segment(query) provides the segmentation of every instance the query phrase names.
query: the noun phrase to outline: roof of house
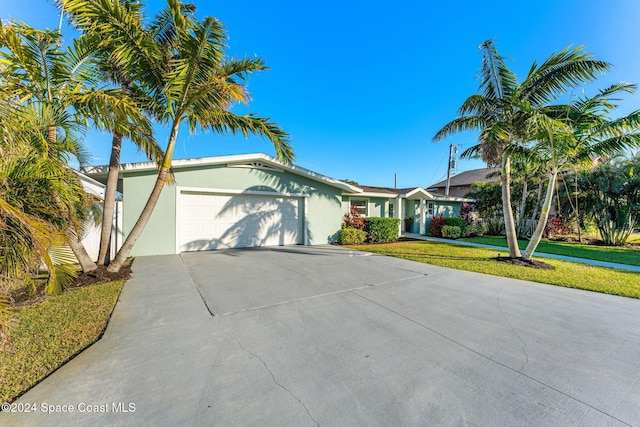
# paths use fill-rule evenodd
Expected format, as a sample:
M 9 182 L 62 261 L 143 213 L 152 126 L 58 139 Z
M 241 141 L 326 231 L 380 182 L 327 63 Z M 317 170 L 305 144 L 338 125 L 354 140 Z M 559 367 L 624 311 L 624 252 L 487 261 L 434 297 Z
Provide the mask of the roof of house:
M 480 182 L 493 182 L 499 179 L 496 177 L 487 178 L 487 175 L 499 171 L 497 168 L 481 168 L 462 172 L 450 178 L 450 187 L 461 186 L 469 186 L 472 184 Z M 446 180 L 443 180 L 426 188 L 446 188 Z
M 416 187 L 406 188 L 393 188 L 387 187 L 369 186 L 357 185 L 365 192 L 373 193 L 396 194 L 406 194 L 411 192 L 416 189 Z
M 420 187 L 400 188 L 383 187 L 375 186 L 369 186 L 357 185 L 364 191 L 357 196 L 374 197 L 387 197 L 391 198 L 400 197 L 415 199 L 425 198 L 431 200 L 438 200 L 452 202 L 469 202 L 473 200 L 462 197 L 449 196 L 434 194 Z
M 244 154 L 191 159 L 175 160 L 172 163 L 172 170 L 190 167 L 201 166 L 205 166 L 225 164 L 229 166 L 240 167 L 254 167 L 258 168 L 282 170 L 306 177 L 313 180 L 318 181 L 351 193 L 358 193 L 362 192 L 359 186 L 355 186 L 300 167 L 292 164 L 286 164 L 271 156 L 261 153 L 256 153 L 252 154 Z M 125 174 L 133 172 L 152 170 L 157 170 L 158 166 L 153 162 L 143 162 L 139 163 L 120 164 L 120 173 Z M 102 166 L 93 166 L 81 168 L 84 173 L 90 176 L 106 178 L 109 166 L 107 164 Z

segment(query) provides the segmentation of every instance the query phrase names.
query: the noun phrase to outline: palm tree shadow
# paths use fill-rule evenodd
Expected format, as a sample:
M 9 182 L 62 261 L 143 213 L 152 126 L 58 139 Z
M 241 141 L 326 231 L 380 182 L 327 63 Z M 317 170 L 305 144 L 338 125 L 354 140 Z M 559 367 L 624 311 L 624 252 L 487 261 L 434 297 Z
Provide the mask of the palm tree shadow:
M 263 246 L 279 246 L 295 244 L 303 245 L 315 239 L 308 222 L 306 211 L 310 198 L 322 198 L 337 206 L 341 206 L 341 199 L 324 191 L 318 191 L 316 183 L 305 179 L 290 179 L 284 172 L 255 169 L 251 169 L 251 174 L 256 174 L 264 184 L 248 187 L 245 192 L 229 199 L 218 212 L 212 212 L 212 223 L 223 223 L 225 228 L 221 235 L 213 232 L 210 239 L 199 239 L 181 243 L 181 251 L 192 251 Z M 337 229 L 335 234 L 326 236 L 326 244 L 336 240 Z M 223 222 L 231 218 L 239 218 L 232 223 Z M 254 194 L 263 191 L 267 197 Z M 279 196 L 275 194 L 284 194 L 288 196 Z M 269 192 L 275 196 L 268 196 Z
M 259 246 L 279 246 L 295 244 L 304 244 L 305 238 L 305 228 L 302 220 L 304 216 L 302 199 L 295 197 L 265 197 L 250 194 L 230 198 L 218 212 L 212 212 L 214 224 L 222 224 L 225 228 L 221 235 L 214 235 L 209 239 L 200 239 L 182 243 L 181 251 L 191 251 L 254 247 Z M 261 186 L 249 188 L 248 191 L 275 191 Z M 230 219 L 235 219 L 233 223 L 224 222 Z

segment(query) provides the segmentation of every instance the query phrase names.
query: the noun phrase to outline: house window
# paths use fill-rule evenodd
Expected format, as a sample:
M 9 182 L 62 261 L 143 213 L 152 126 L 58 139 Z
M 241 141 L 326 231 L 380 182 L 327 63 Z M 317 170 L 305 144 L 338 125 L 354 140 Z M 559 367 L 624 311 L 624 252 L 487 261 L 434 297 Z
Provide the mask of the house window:
M 361 216 L 366 217 L 367 213 L 367 204 L 368 204 L 366 200 L 351 200 L 351 206 L 356 208 L 357 211 Z
M 393 203 L 389 203 L 389 218 L 395 218 L 394 211 L 394 205 Z
M 428 202 L 427 205 L 427 216 L 429 217 L 433 217 L 434 211 L 434 203 L 432 202 Z

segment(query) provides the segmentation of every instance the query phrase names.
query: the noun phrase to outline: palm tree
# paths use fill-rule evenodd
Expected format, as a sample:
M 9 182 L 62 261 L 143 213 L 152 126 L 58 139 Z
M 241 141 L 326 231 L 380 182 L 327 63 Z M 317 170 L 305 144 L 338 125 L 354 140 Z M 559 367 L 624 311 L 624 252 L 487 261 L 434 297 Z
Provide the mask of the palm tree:
M 618 153 L 629 147 L 640 147 L 640 112 L 635 112 L 615 120 L 608 119 L 609 113 L 617 107 L 615 96 L 621 93 L 634 93 L 637 87 L 632 84 L 621 82 L 603 90 L 593 97 L 585 97 L 568 105 L 553 106 L 541 109 L 540 113 L 531 117 L 529 126 L 537 130 L 538 134 L 531 151 L 547 166 L 548 181 L 546 193 L 537 226 L 523 254 L 523 258 L 530 259 L 541 240 L 548 218 L 557 180 L 558 174 L 581 165 L 593 165 L 593 159 L 597 156 Z
M 474 130 L 480 131 L 479 144 L 463 152 L 464 157 L 480 157 L 490 165 L 501 165 L 502 204 L 506 235 L 510 257 L 520 257 L 510 192 L 512 152 L 529 140 L 527 120 L 537 109 L 546 105 L 563 93 L 567 88 L 596 79 L 596 73 L 605 71 L 610 67 L 608 63 L 596 60 L 581 47 L 572 48 L 568 47 L 549 56 L 545 62 L 539 65 L 534 62 L 525 79 L 520 84 L 517 77 L 507 66 L 503 57 L 499 55 L 491 39 L 480 45 L 483 54 L 482 65 L 479 74 L 481 93 L 470 96 L 458 110 L 459 116 L 437 132 L 433 139 L 436 143 L 444 138 L 463 131 Z
M 50 294 L 58 294 L 68 285 L 75 274 L 69 265 L 75 262 L 62 248 L 67 242 L 66 231 L 84 220 L 86 196 L 79 181 L 73 172 L 67 167 L 63 157 L 51 156 L 43 147 L 50 148 L 51 144 L 48 138 L 48 130 L 53 118 L 48 114 L 43 106 L 3 104 L 0 108 L 0 119 L 4 125 L 0 128 L 0 150 L 2 157 L 0 164 L 0 249 L 0 276 L 2 280 L 17 281 L 28 280 L 29 273 L 37 269 L 44 263 L 49 269 L 48 283 L 44 291 Z M 57 143 L 58 147 L 50 150 L 60 154 L 67 150 Z
M 70 19 L 77 29 L 85 35 L 99 40 L 96 53 L 97 64 L 102 74 L 102 79 L 120 87 L 122 96 L 128 98 L 131 103 L 139 107 L 139 114 L 131 120 L 116 122 L 117 128 L 112 129 L 112 142 L 103 207 L 101 235 L 97 264 L 101 266 L 105 264 L 112 228 L 112 219 L 114 215 L 120 158 L 123 139 L 128 138 L 151 160 L 156 160 L 162 157 L 162 150 L 155 142 L 149 121 L 145 116 L 145 105 L 149 104 L 146 93 L 138 88 L 136 78 L 142 75 L 137 71 L 154 61 L 147 56 L 159 53 L 158 47 L 163 47 L 153 43 L 150 32 L 154 28 L 166 28 L 158 19 L 151 27 L 145 28 L 142 6 L 139 1 L 125 0 L 104 2 L 59 0 L 55 3 Z M 130 37 L 124 38 L 113 37 L 112 27 L 106 24 L 115 25 L 127 33 Z M 102 22 L 107 15 L 119 17 L 120 21 Z
M 49 117 L 50 121 L 46 126 L 46 140 L 41 147 L 50 157 L 59 157 L 67 163 L 72 155 L 82 162 L 84 157 L 74 136 L 83 131 L 88 121 L 103 129 L 125 129 L 118 123 L 127 122 L 133 117 L 136 123 L 144 126 L 146 119 L 128 99 L 121 99 L 119 90 L 104 88 L 94 60 L 98 38 L 81 37 L 73 41 L 73 45 L 64 50 L 60 51 L 61 37 L 58 32 L 36 30 L 23 24 L 13 22 L 8 25 L 0 24 L 0 45 L 7 51 L 0 51 L 0 56 L 3 60 L 0 78 L 3 84 L 0 88 L 3 98 L 18 105 L 25 105 L 42 112 L 41 118 Z M 85 272 L 97 268 L 78 239 L 77 227 L 67 230 L 68 242 Z M 74 128 L 69 133 L 60 123 L 66 123 L 67 128 Z M 79 225 L 73 218 L 69 218 L 69 224 Z M 54 192 L 54 204 L 61 204 Z

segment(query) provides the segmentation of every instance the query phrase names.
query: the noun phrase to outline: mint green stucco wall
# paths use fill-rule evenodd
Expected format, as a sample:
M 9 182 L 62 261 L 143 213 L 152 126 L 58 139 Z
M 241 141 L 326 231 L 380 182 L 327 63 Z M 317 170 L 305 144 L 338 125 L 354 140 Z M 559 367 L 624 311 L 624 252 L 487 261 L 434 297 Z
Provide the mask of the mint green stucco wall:
M 440 216 L 441 214 L 445 217 L 455 217 L 459 215 L 462 204 L 461 202 L 447 202 L 439 201 L 434 203 L 434 216 Z M 427 218 L 426 225 L 426 229 L 428 232 L 432 218 Z
M 259 191 L 302 194 L 307 195 L 305 199 L 307 239 L 310 245 L 325 244 L 336 240 L 342 218 L 341 190 L 331 186 L 291 173 L 241 167 L 220 166 L 199 166 L 175 169 L 175 184 L 165 186 L 150 220 L 132 252 L 132 256 L 171 254 L 176 252 L 176 201 L 177 187 L 213 188 L 226 190 Z M 123 178 L 124 232 L 125 236 L 130 232 L 147 199 L 156 177 L 155 171 L 127 172 Z
M 342 198 L 342 208 L 343 214 L 350 211 L 350 200 L 368 200 L 368 211 L 367 216 L 372 217 L 389 217 L 388 207 L 388 203 L 390 199 L 386 198 L 372 197 L 353 195 L 351 196 L 345 194 Z

